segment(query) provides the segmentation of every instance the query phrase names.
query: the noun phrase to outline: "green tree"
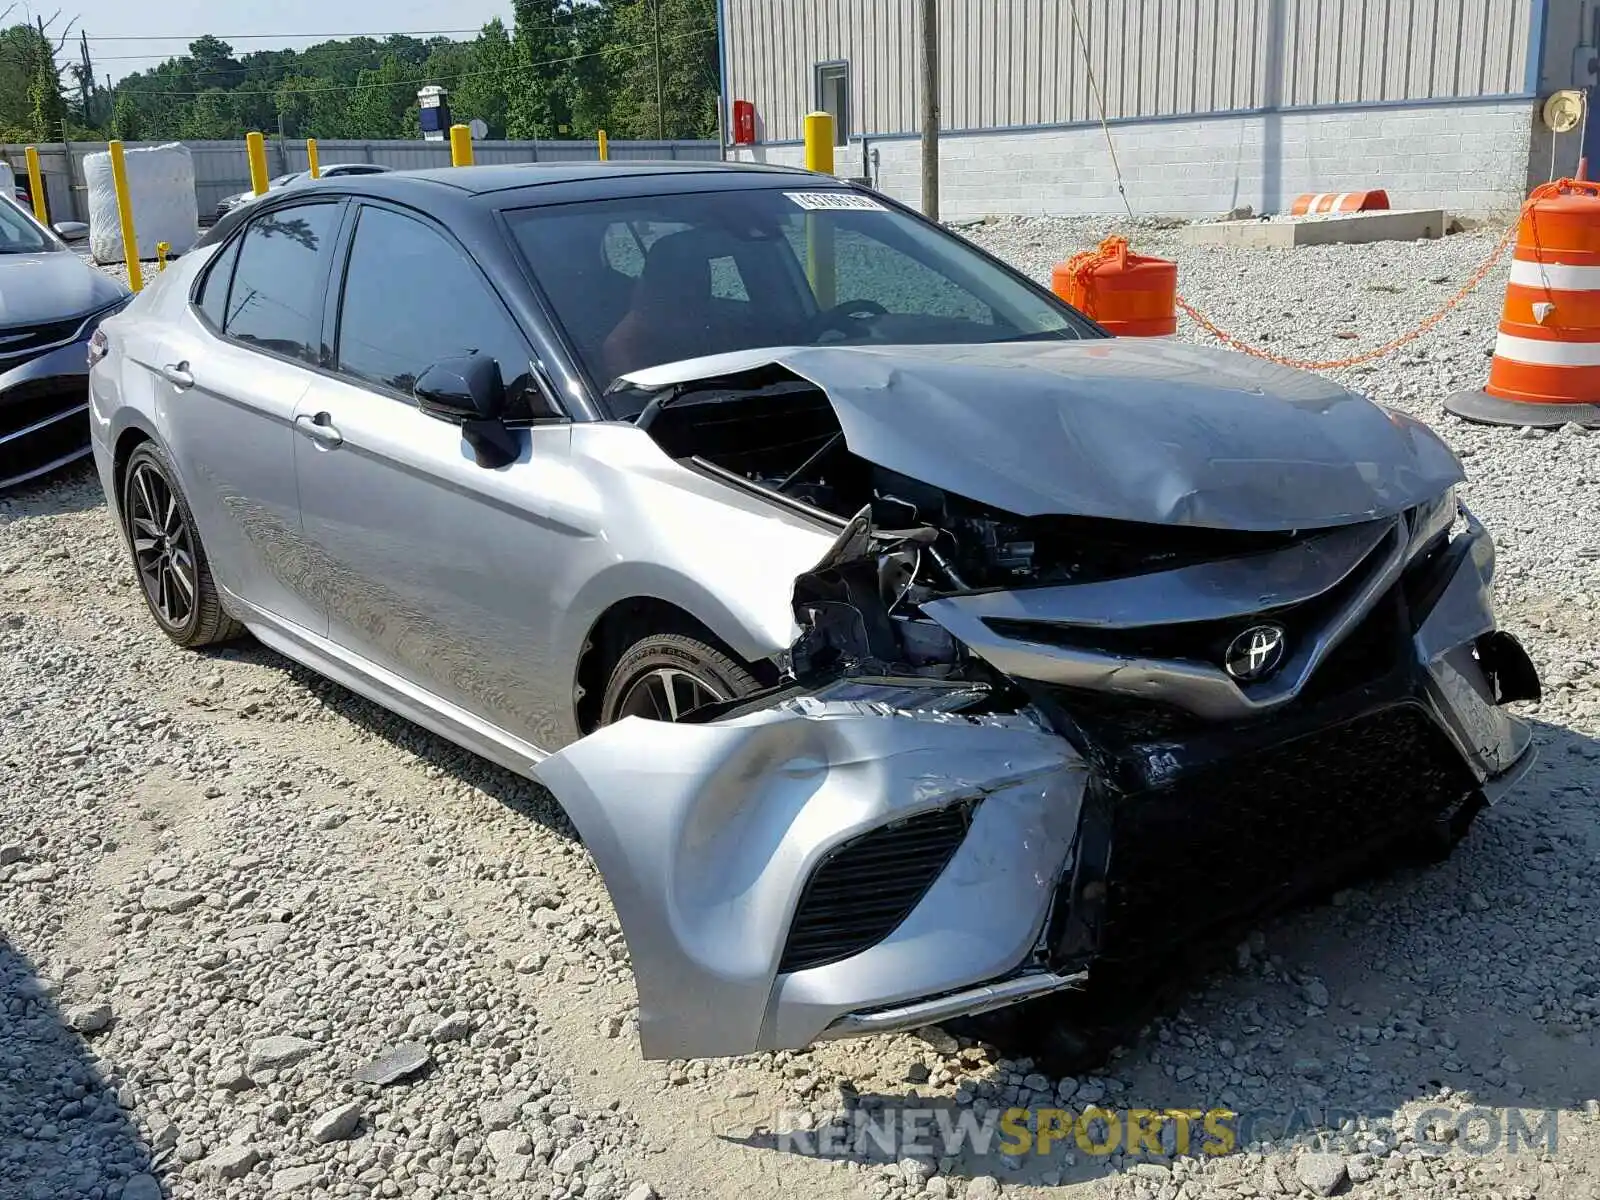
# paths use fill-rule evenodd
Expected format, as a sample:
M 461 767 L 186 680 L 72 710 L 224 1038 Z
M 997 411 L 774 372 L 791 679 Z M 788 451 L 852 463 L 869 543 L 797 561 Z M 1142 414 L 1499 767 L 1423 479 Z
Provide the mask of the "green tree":
M 415 74 L 397 57 L 387 57 L 377 69 L 361 71 L 346 103 L 347 136 L 376 139 L 418 137 L 420 133 L 415 123 L 407 124 L 407 112 L 415 103 Z
M 111 136 L 127 141 L 141 140 L 144 136 L 145 125 L 138 101 L 134 94 L 124 91 L 118 93 L 113 104 L 110 130 Z
M 48 45 L 36 51 L 33 75 L 28 92 L 30 105 L 29 124 L 35 138 L 42 140 L 53 140 L 64 136 L 67 108 L 61 93 L 58 70 Z
M 247 78 L 233 54 L 233 48 L 225 42 L 207 33 L 189 44 L 189 55 L 193 80 L 197 90 L 218 89 L 228 91 L 238 89 Z
M 513 0 L 514 24 L 509 108 L 507 117 L 508 137 L 519 139 L 560 137 L 563 126 L 571 127 L 571 109 L 565 86 L 566 59 L 572 57 L 572 7 L 563 0 Z
M 467 52 L 464 62 L 446 58 L 437 51 L 430 57 L 426 73 L 450 88 L 449 104 L 455 120 L 465 122 L 480 118 L 488 126 L 491 137 L 502 138 L 506 136 L 511 87 L 515 78 L 512 73 L 513 51 L 510 35 L 501 21 L 497 17 L 486 24 L 475 42 L 461 44 Z
M 228 91 L 214 87 L 195 97 L 184 118 L 179 137 L 197 140 L 226 140 L 240 137 L 245 131 L 241 130 L 234 99 Z
M 719 79 L 717 67 L 716 0 L 632 0 L 614 9 L 615 31 L 605 52 L 614 87 L 611 117 L 615 135 L 637 138 L 655 138 L 660 130 L 668 138 L 702 138 L 715 136 Z M 657 22 L 660 35 L 660 90 L 663 98 L 658 121 L 656 42 Z

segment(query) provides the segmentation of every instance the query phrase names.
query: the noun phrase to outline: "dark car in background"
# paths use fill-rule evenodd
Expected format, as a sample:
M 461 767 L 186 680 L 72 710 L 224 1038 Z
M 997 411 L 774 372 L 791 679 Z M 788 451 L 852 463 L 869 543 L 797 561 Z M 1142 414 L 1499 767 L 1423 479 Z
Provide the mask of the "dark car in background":
M 22 483 L 88 454 L 90 448 L 87 416 L 88 343 L 102 318 L 122 307 L 131 296 L 126 288 L 73 253 L 64 239 L 86 236 L 87 226 L 65 222 L 51 230 L 39 224 L 27 210 L 0 196 L 0 490 Z

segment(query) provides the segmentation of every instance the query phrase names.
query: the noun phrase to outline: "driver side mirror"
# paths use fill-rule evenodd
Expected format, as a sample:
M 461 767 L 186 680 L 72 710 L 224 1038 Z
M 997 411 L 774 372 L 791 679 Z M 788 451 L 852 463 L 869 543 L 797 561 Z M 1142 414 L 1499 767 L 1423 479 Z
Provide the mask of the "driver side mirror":
M 421 412 L 453 424 L 471 420 L 496 420 L 503 414 L 505 393 L 497 361 L 485 354 L 440 360 L 428 367 L 412 386 Z
M 506 427 L 502 419 L 505 406 L 505 390 L 498 363 L 490 356 L 479 354 L 441 360 L 426 369 L 413 385 L 413 393 L 422 412 L 437 419 L 461 426 L 463 439 L 472 447 L 477 465 L 497 470 L 515 461 L 520 451 L 521 436 Z
M 56 222 L 52 227 L 53 231 L 65 241 L 70 242 L 82 241 L 88 237 L 91 228 L 86 223 L 74 221 Z

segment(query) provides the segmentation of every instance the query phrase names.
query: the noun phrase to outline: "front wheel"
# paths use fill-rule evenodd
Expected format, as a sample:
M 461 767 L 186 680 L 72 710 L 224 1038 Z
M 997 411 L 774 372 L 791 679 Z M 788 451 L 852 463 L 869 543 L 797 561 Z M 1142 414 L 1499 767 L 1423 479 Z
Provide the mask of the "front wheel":
M 609 725 L 630 716 L 674 722 L 703 705 L 740 698 L 759 690 L 759 682 L 746 667 L 724 652 L 692 636 L 677 634 L 650 634 L 637 639 L 622 653 L 612 671 L 602 697 L 600 725 Z

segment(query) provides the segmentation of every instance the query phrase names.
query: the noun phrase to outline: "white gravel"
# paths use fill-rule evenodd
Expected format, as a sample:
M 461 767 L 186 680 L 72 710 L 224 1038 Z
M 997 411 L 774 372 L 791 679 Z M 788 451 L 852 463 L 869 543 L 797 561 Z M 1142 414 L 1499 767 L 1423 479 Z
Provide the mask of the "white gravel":
M 1429 336 L 1375 365 L 1332 374 L 1435 425 L 1467 459 L 1466 499 L 1500 537 L 1502 621 L 1526 640 L 1546 679 L 1547 700 L 1529 707 L 1543 758 L 1520 791 L 1485 815 L 1450 862 L 1361 887 L 1253 933 L 1231 970 L 1205 981 L 1099 1074 L 1059 1080 L 931 1032 L 724 1062 L 645 1064 L 638 1060 L 631 981 L 617 923 L 587 857 L 538 791 L 249 643 L 201 656 L 173 649 L 147 619 L 91 472 L 82 469 L 0 501 L 0 766 L 9 820 L 0 841 L 0 1196 L 108 1198 L 301 1196 L 623 1198 L 1110 1195 L 1164 1200 L 1303 1195 L 1593 1197 L 1600 1174 L 1600 948 L 1599 695 L 1600 437 L 1571 430 L 1535 437 L 1457 424 L 1439 406 L 1449 390 L 1482 384 L 1503 288 L 1504 268 Z M 1037 275 L 1111 231 L 1129 232 L 1136 250 L 1179 259 L 1182 291 L 1223 326 L 1293 357 L 1340 358 L 1381 342 L 1434 310 L 1493 246 L 1495 230 L 1424 243 L 1272 251 L 1178 247 L 1170 230 L 1075 220 L 1000 220 L 966 233 Z M 1301 1112 L 1300 1139 L 1278 1136 L 1219 1159 L 1092 1157 L 1065 1140 L 1048 1158 L 817 1162 L 771 1148 L 780 1109 L 824 1119 L 844 1106 L 915 1099 L 982 1111 L 1017 1103 Z M 1561 1110 L 1557 1151 L 1432 1154 L 1424 1143 L 1470 1109 Z

